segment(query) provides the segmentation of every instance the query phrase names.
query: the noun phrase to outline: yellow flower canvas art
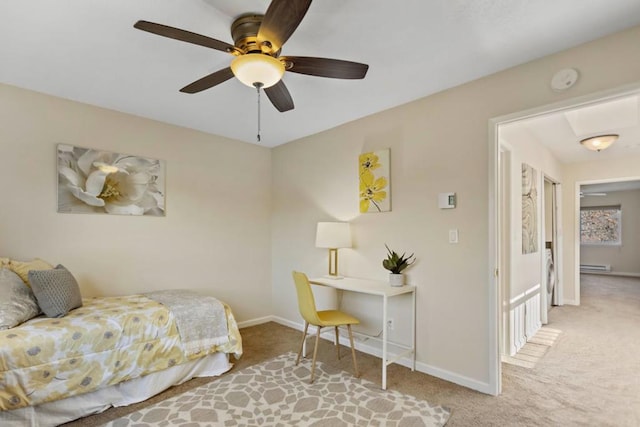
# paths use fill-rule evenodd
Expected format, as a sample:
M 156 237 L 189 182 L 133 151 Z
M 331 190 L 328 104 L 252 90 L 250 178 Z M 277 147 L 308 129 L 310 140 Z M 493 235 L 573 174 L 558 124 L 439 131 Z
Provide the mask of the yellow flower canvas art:
M 380 150 L 381 151 L 363 153 L 359 157 L 359 189 L 360 213 L 373 212 L 387 212 L 391 210 L 390 197 L 389 150 L 390 149 Z

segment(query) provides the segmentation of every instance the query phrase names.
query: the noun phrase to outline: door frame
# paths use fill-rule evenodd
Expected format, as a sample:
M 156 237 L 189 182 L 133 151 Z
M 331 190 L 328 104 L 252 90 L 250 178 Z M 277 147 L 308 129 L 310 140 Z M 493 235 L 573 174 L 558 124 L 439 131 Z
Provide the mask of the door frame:
M 510 294 L 510 284 L 512 280 L 511 255 L 511 216 L 512 210 L 511 185 L 511 181 L 503 178 L 510 175 L 512 159 L 511 160 L 513 148 L 502 140 L 499 145 L 498 158 L 499 177 L 498 188 L 498 198 L 499 208 L 497 212 L 499 228 L 498 229 L 500 245 L 498 245 L 499 269 L 497 276 L 499 297 L 499 335 L 500 355 L 509 353 L 507 336 L 510 334 L 509 322 Z
M 489 291 L 488 311 L 489 353 L 489 379 L 488 390 L 490 394 L 499 395 L 502 391 L 501 343 L 503 331 L 501 326 L 502 314 L 502 295 L 498 276 L 500 269 L 500 231 L 499 214 L 500 210 L 499 201 L 499 155 L 500 145 L 498 129 L 500 125 L 551 113 L 557 112 L 609 99 L 617 98 L 628 94 L 637 93 L 640 88 L 640 81 L 615 88 L 574 97 L 557 102 L 489 119 L 488 124 L 488 230 L 488 251 L 487 280 Z M 577 275 L 574 286 L 579 287 L 579 274 Z M 577 269 L 579 273 L 579 260 Z
M 546 252 L 546 234 L 547 230 L 546 217 L 547 208 L 546 197 L 546 184 L 548 181 L 551 185 L 551 204 L 550 211 L 552 216 L 551 221 L 552 249 L 556 284 L 555 293 L 562 295 L 562 285 L 558 278 L 561 277 L 561 264 L 559 255 L 563 250 L 563 242 L 561 233 L 558 232 L 561 225 L 561 214 L 562 210 L 560 205 L 562 184 L 552 177 L 543 172 L 543 196 L 541 200 L 542 213 L 540 222 L 543 227 L 542 229 L 540 247 Z M 547 290 L 547 267 L 546 256 L 544 253 L 541 258 L 541 276 L 544 280 L 541 284 L 540 307 L 541 312 L 540 318 L 543 325 L 548 324 L 548 313 L 547 308 L 549 304 Z M 561 296 L 557 296 L 556 300 L 561 301 Z

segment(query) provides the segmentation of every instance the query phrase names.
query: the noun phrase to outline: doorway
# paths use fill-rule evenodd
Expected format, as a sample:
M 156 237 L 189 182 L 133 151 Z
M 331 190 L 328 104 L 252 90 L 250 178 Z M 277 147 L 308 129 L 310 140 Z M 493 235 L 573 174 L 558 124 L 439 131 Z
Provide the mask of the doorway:
M 581 273 L 610 274 L 621 276 L 640 276 L 640 240 L 637 236 L 640 229 L 640 220 L 636 220 L 640 214 L 640 176 L 615 179 L 580 181 L 576 183 L 578 198 L 574 215 L 576 223 L 576 254 L 575 261 L 578 271 L 575 276 L 579 278 Z M 597 225 L 593 230 L 581 230 L 582 214 L 588 217 L 598 218 L 604 214 L 605 229 Z M 576 279 L 576 295 L 581 295 L 581 281 Z M 617 227 L 611 227 L 612 223 Z
M 501 355 L 505 347 L 505 334 L 510 333 L 505 326 L 505 288 L 515 275 L 509 255 L 515 252 L 514 233 L 522 232 L 513 223 L 504 225 L 504 217 L 515 218 L 512 211 L 510 215 L 505 211 L 503 195 L 505 188 L 500 176 L 504 174 L 501 158 L 504 152 L 504 143 L 500 138 L 500 126 L 552 114 L 568 112 L 583 107 L 588 107 L 611 100 L 640 93 L 640 83 L 631 87 L 616 89 L 530 110 L 492 119 L 489 122 L 489 234 L 489 280 L 490 284 L 489 317 L 490 342 L 491 346 L 489 387 L 494 395 L 500 394 L 502 378 Z M 555 193 L 556 212 L 554 234 L 551 245 L 555 245 L 554 258 L 557 279 L 555 293 L 551 295 L 551 302 L 558 304 L 567 302 L 564 290 L 568 287 L 573 295 L 575 286 L 579 292 L 579 243 L 574 244 L 577 234 L 575 228 L 579 227 L 579 222 L 575 222 L 580 212 L 573 215 L 574 206 L 579 205 L 579 186 L 572 175 L 563 186 L 562 180 L 551 180 L 551 192 Z M 570 236 L 563 249 L 560 242 L 564 236 L 563 223 L 567 226 L 572 225 L 567 230 Z M 566 258 L 571 268 L 563 273 L 565 252 L 571 256 Z M 545 267 L 540 256 L 539 273 L 542 278 Z M 542 247 L 546 249 L 546 236 L 540 235 Z M 564 215 L 557 213 L 562 206 L 566 207 Z M 568 303 L 579 304 L 579 300 L 570 298 Z M 510 162 L 515 163 L 520 161 L 511 157 Z M 570 277 L 568 281 L 562 283 L 566 277 Z
M 543 254 L 541 293 L 541 324 L 549 324 L 549 312 L 553 306 L 561 305 L 561 293 L 560 276 L 559 271 L 562 265 L 559 261 L 559 254 L 563 246 L 559 232 L 561 213 L 561 205 L 557 202 L 561 196 L 561 184 L 549 176 L 545 176 L 544 179 L 542 201 L 543 205 L 542 210 L 542 219 L 541 224 L 543 228 L 542 234 L 544 255 Z

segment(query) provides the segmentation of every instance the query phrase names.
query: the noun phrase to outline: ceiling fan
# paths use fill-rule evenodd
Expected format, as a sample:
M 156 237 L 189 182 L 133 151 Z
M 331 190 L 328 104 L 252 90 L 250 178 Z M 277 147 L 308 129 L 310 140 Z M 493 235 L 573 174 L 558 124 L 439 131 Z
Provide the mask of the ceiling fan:
M 363 79 L 368 71 L 368 65 L 355 62 L 334 59 L 299 56 L 280 56 L 282 47 L 299 25 L 311 4 L 311 0 L 273 0 L 264 15 L 246 14 L 237 18 L 231 25 L 231 34 L 234 41 L 233 45 L 222 41 L 188 31 L 156 23 L 141 20 L 134 24 L 135 28 L 162 36 L 206 47 L 228 53 L 235 56 L 230 66 L 210 74 L 180 89 L 184 93 L 196 93 L 213 87 L 230 79 L 235 76 L 243 83 L 258 89 L 262 88 L 275 108 L 281 112 L 292 110 L 294 105 L 291 95 L 281 78 L 285 71 L 315 76 L 344 79 Z

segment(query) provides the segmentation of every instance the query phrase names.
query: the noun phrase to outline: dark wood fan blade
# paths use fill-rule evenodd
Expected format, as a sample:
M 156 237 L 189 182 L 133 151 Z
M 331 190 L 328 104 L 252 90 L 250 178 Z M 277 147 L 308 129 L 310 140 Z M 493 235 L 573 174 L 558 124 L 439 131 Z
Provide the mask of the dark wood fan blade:
M 234 75 L 230 67 L 227 67 L 204 77 L 180 89 L 180 92 L 188 93 L 192 94 L 208 89 L 226 81 L 233 77 Z
M 315 76 L 343 79 L 363 79 L 368 71 L 369 65 L 348 61 L 333 59 L 309 57 L 290 56 L 292 57 L 281 57 L 285 62 L 287 71 Z
M 266 12 L 261 24 L 257 37 L 259 42 L 263 43 L 267 42 L 271 43 L 274 52 L 278 51 L 294 32 L 304 17 L 311 3 L 311 0 L 273 0 Z
M 229 53 L 233 52 L 236 48 L 232 45 L 222 41 L 188 31 L 164 25 L 141 20 L 134 24 L 135 28 L 158 35 L 210 48 Z
M 291 96 L 286 86 L 281 79 L 277 84 L 268 88 L 264 89 L 264 91 L 270 100 L 277 110 L 281 112 L 285 112 L 294 109 L 294 104 Z

